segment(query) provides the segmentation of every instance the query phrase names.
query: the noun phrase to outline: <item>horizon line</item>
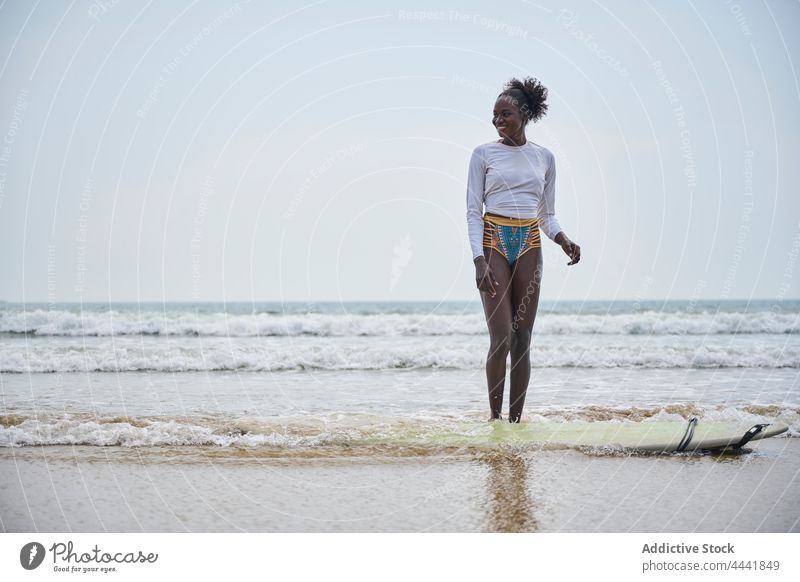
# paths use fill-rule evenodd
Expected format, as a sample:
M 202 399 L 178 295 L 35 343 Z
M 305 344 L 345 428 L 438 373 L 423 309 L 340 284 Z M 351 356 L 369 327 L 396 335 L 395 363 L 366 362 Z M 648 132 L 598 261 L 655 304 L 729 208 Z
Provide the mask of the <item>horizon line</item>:
M 51 305 L 68 304 L 124 303 L 137 304 L 164 304 L 177 303 L 192 304 L 215 303 L 229 304 L 254 303 L 437 303 L 460 302 L 481 302 L 477 297 L 473 299 L 406 299 L 402 300 L 382 299 L 320 299 L 298 300 L 262 299 L 255 300 L 249 299 L 234 299 L 230 300 L 220 299 L 210 300 L 188 299 L 144 300 L 62 300 L 58 301 L 44 300 L 8 300 L 0 299 L 0 304 L 47 304 Z M 598 301 L 613 302 L 617 301 L 632 302 L 648 302 L 691 301 L 697 302 L 708 301 L 772 301 L 779 303 L 790 301 L 800 301 L 800 297 L 784 298 L 769 297 L 731 298 L 618 298 L 564 299 L 540 299 L 541 302 L 587 302 Z

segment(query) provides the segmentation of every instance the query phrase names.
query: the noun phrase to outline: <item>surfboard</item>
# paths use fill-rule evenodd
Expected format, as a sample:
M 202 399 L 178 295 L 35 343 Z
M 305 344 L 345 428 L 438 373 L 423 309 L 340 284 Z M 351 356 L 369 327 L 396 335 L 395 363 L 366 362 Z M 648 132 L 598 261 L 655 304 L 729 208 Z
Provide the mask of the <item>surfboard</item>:
M 506 444 L 527 445 L 545 448 L 571 448 L 590 447 L 615 449 L 627 451 L 672 452 L 729 449 L 740 449 L 749 443 L 781 434 L 789 430 L 786 425 L 780 424 L 701 421 L 695 417 L 686 422 L 666 421 L 624 422 L 615 421 L 573 422 L 526 422 L 514 424 L 503 421 L 479 423 L 465 423 L 448 430 L 410 437 L 408 444 L 431 444 L 460 447 L 479 447 Z

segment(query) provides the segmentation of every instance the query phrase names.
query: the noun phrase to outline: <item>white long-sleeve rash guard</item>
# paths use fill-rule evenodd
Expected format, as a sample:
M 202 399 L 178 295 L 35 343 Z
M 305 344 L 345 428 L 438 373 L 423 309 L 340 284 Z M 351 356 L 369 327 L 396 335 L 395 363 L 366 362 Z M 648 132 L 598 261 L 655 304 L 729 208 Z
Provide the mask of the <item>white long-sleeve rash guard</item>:
M 467 185 L 467 219 L 469 239 L 474 259 L 483 255 L 483 204 L 487 212 L 517 218 L 538 218 L 541 231 L 553 241 L 561 228 L 555 216 L 555 179 L 556 175 L 554 155 L 546 148 L 528 140 L 523 146 L 508 146 L 498 141 L 481 144 L 474 148 L 470 159 Z

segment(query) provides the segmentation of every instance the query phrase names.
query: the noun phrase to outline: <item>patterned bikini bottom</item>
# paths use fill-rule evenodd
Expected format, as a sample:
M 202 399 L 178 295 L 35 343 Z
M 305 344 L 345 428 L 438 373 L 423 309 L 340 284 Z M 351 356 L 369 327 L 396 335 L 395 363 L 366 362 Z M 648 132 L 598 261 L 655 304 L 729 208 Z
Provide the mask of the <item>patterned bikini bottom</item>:
M 520 219 L 485 213 L 483 217 L 484 221 L 484 235 L 483 246 L 497 250 L 508 262 L 512 267 L 517 259 L 531 249 L 541 247 L 540 233 L 538 223 L 538 218 Z

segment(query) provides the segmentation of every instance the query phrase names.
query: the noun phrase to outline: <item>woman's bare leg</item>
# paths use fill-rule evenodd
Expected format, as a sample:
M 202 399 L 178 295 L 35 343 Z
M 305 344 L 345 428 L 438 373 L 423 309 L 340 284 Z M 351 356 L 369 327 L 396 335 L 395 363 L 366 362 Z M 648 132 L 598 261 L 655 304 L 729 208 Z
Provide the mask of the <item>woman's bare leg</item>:
M 511 342 L 510 346 L 511 358 L 509 422 L 520 422 L 530 376 L 530 346 L 533 326 L 538 308 L 543 264 L 541 248 L 537 247 L 529 250 L 516 260 L 511 276 L 511 301 L 514 314 L 511 325 Z
M 495 249 L 485 248 L 484 252 L 495 279 L 498 283 L 495 296 L 485 292 L 480 292 L 490 337 L 490 346 L 486 366 L 486 373 L 491 414 L 491 418 L 501 418 L 501 414 L 506 371 L 506 362 L 511 346 L 511 338 L 512 308 L 510 286 L 511 270 L 506 259 Z

